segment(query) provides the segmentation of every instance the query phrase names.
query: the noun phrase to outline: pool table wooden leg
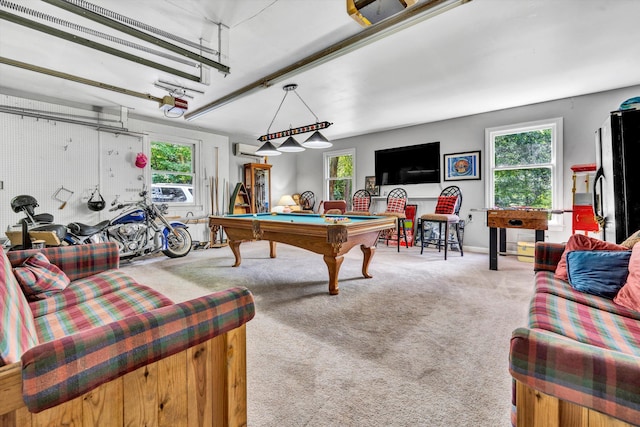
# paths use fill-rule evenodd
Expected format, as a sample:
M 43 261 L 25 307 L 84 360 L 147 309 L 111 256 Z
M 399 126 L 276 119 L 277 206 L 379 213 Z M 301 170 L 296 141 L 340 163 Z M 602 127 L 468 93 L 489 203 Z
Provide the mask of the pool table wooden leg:
M 240 245 L 243 241 L 235 241 L 231 240 L 230 242 L 229 240 L 229 246 L 233 253 L 235 257 L 235 262 L 233 266 L 234 267 L 240 266 L 241 262 Z
M 269 241 L 270 251 L 270 258 L 276 258 L 276 242 L 274 241 Z
M 362 273 L 365 278 L 372 278 L 373 276 L 368 273 L 368 268 L 372 258 L 375 252 L 375 246 L 369 246 L 361 245 L 360 247 L 364 255 L 362 269 Z
M 324 255 L 323 258 L 328 268 L 329 278 L 329 293 L 332 295 L 336 295 L 339 293 L 338 282 L 338 276 L 341 265 L 345 257 L 341 256 L 336 257 L 332 256 Z

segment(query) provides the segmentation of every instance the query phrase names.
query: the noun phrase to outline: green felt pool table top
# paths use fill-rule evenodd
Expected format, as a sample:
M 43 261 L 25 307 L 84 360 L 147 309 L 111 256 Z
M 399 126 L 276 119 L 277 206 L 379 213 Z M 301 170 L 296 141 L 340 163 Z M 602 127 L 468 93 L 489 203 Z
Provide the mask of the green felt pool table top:
M 328 215 L 292 213 L 260 213 L 256 214 L 235 214 L 225 215 L 224 218 L 231 218 L 267 221 L 285 222 L 301 224 L 324 224 L 328 225 L 339 224 L 345 225 L 363 223 L 378 219 L 385 218 L 380 216 L 355 216 L 333 215 Z M 328 218 L 345 218 L 349 218 L 348 222 L 332 222 L 325 220 Z

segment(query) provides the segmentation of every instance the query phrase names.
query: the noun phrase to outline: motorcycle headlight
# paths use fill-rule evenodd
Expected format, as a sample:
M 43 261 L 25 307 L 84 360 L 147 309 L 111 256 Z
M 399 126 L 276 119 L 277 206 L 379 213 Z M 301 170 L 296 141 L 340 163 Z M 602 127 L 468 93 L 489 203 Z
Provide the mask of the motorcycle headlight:
M 159 210 L 163 215 L 167 213 L 169 208 L 168 204 L 164 203 L 157 205 Z

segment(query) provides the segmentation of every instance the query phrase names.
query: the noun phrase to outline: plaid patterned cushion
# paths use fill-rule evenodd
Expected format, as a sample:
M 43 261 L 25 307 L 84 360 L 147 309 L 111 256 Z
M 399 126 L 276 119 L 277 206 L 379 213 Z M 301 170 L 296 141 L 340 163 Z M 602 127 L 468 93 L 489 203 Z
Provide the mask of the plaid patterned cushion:
M 353 200 L 353 210 L 356 211 L 368 211 L 369 209 L 369 199 L 362 197 L 354 197 Z
M 42 300 L 33 301 L 29 303 L 34 319 L 53 312 L 59 311 L 71 306 L 96 298 L 119 289 L 131 286 L 136 285 L 136 281 L 128 275 L 119 270 L 109 270 L 89 277 L 72 282 L 65 290 L 55 294 L 49 298 Z
M 535 248 L 534 267 L 534 271 L 550 271 L 555 272 L 558 264 L 564 252 L 565 244 L 542 242 L 536 242 Z
M 555 278 L 553 269 L 536 273 L 535 292 L 530 305 L 529 328 L 518 328 L 513 332 L 510 355 L 510 371 L 513 377 L 530 387 L 555 397 L 587 407 L 634 424 L 640 417 L 640 394 L 637 389 L 640 382 L 640 314 L 616 305 L 610 300 L 574 290 L 568 282 Z M 550 245 L 555 258 L 559 260 L 563 245 L 544 244 L 542 246 Z
M 138 284 L 132 284 L 102 295 L 35 318 L 36 328 L 40 342 L 47 342 L 89 329 L 97 327 L 157 308 L 173 304 L 172 301 L 158 292 L 146 286 Z
M 640 418 L 640 394 L 638 390 L 640 379 L 639 359 L 631 355 L 613 352 L 602 348 L 582 343 L 548 331 L 519 328 L 512 333 L 510 355 L 510 372 L 513 377 L 532 388 L 547 394 L 603 413 L 635 425 Z
M 13 267 L 20 266 L 27 258 L 36 253 L 41 252 L 48 258 L 51 263 L 57 266 L 73 281 L 104 271 L 118 268 L 119 264 L 119 254 L 117 244 L 110 242 L 87 245 L 64 246 L 18 251 L 13 251 L 6 253 Z
M 0 283 L 0 366 L 18 362 L 22 354 L 30 348 L 38 344 L 36 330 L 32 314 L 27 301 L 13 273 L 12 267 L 1 246 L 0 249 Z
M 435 210 L 435 214 L 443 214 L 450 215 L 455 213 L 456 203 L 457 205 L 458 197 L 456 196 L 439 196 L 438 199 Z
M 555 279 L 552 271 L 541 271 L 535 275 L 535 293 L 548 293 L 591 307 L 611 313 L 615 313 L 619 315 L 640 321 L 640 312 L 631 310 L 621 306 L 608 299 L 592 295 L 575 290 L 568 282 L 557 279 Z
M 534 296 L 529 311 L 529 328 L 534 329 L 541 329 L 556 333 L 579 342 L 640 357 L 640 324 L 638 320 L 611 313 L 554 295 L 546 293 L 539 293 Z
M 405 209 L 406 201 L 406 199 L 402 198 L 389 198 L 387 202 L 387 205 L 386 212 L 391 212 L 404 213 Z
M 14 268 L 14 273 L 24 292 L 28 299 L 33 300 L 45 299 L 63 290 L 69 285 L 70 281 L 66 274 L 56 266 L 50 263 L 46 256 L 41 253 L 36 253 L 28 258 L 18 267 Z
M 218 292 L 189 301 L 149 311 L 106 325 L 39 345 L 25 353 L 22 358 L 23 399 L 30 412 L 39 412 L 84 394 L 100 385 L 141 367 L 213 338 L 244 324 L 254 317 L 255 311 L 252 294 L 245 288 L 237 287 Z

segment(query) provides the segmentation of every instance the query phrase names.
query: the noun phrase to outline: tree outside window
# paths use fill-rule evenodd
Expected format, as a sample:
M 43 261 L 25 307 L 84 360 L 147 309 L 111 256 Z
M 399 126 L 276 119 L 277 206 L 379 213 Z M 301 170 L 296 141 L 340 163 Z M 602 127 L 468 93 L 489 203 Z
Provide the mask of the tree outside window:
M 151 144 L 151 160 L 152 198 L 153 202 L 184 203 L 193 203 L 195 175 L 194 158 L 194 145 L 153 141 Z
M 325 153 L 325 168 L 326 196 L 327 200 L 344 200 L 350 203 L 353 192 L 354 170 L 354 150 L 345 150 L 347 151 L 332 153 Z
M 554 119 L 546 121 L 497 128 L 487 129 L 487 150 L 490 170 L 488 188 L 488 197 L 489 207 L 514 208 L 562 209 L 562 119 Z M 550 223 L 560 223 L 562 218 L 551 218 Z

